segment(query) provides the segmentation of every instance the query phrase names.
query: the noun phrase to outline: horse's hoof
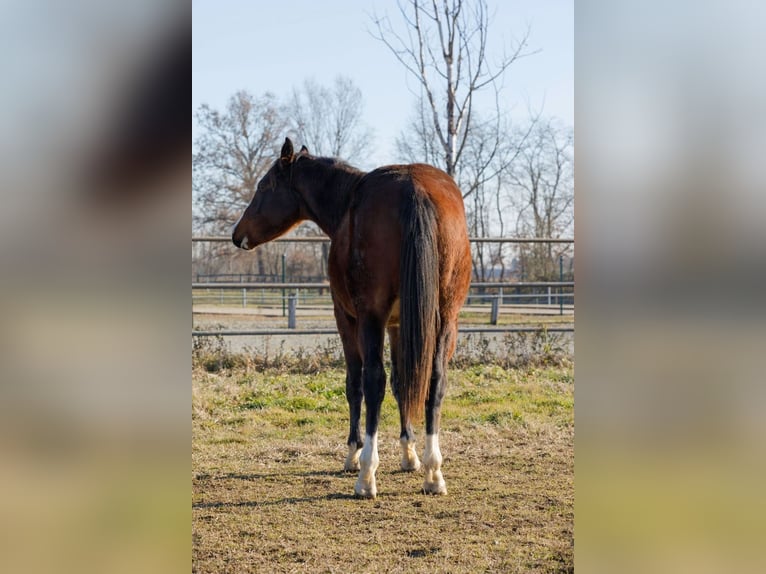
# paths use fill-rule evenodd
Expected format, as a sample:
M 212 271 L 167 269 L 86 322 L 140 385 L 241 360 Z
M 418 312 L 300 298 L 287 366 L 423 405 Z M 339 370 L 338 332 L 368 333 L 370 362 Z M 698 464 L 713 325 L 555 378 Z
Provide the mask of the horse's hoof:
M 360 472 L 360 458 L 361 450 L 355 445 L 349 445 L 349 449 L 348 454 L 345 460 L 344 467 L 344 471 L 348 473 Z
M 357 498 L 370 499 L 376 498 L 377 490 L 374 476 L 369 480 L 363 480 L 361 476 L 356 482 L 354 488 L 355 494 Z
M 427 495 L 446 495 L 447 493 L 446 483 L 442 479 L 441 481 L 431 482 L 424 482 L 422 492 Z
M 414 441 L 408 440 L 405 438 L 401 438 L 400 442 L 402 453 L 400 464 L 401 471 L 410 472 L 418 471 L 421 467 L 421 463 L 416 453 Z
M 355 489 L 355 498 L 360 499 L 376 499 L 376 489 L 368 489 L 364 488 L 359 490 L 356 486 Z

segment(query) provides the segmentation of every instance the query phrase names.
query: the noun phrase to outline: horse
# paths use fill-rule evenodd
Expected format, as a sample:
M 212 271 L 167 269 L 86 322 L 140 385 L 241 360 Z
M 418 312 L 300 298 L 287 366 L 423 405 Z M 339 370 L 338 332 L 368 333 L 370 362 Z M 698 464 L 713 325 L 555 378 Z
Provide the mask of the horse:
M 387 383 L 383 360 L 385 331 L 389 335 L 391 354 L 391 386 L 400 410 L 401 470 L 416 471 L 420 469 L 412 423 L 425 417 L 426 433 L 422 464 L 425 474 L 422 491 L 427 494 L 446 495 L 439 439 L 441 408 L 447 385 L 447 364 L 456 349 L 458 313 L 466 298 L 471 277 L 471 256 L 462 194 L 454 181 L 446 172 L 425 164 L 389 165 L 365 173 L 338 159 L 312 156 L 304 145 L 296 155 L 291 139 L 286 138 L 279 157 L 259 182 L 252 199 L 232 230 L 232 242 L 245 251 L 281 236 L 306 219 L 314 222 L 330 239 L 328 271 L 335 318 L 346 360 L 346 395 L 350 411 L 347 455 L 344 470 L 359 473 L 354 489 L 357 498 L 376 498 L 376 472 L 379 462 L 377 442 L 380 411 Z M 360 435 L 361 401 L 366 405 L 365 438 Z

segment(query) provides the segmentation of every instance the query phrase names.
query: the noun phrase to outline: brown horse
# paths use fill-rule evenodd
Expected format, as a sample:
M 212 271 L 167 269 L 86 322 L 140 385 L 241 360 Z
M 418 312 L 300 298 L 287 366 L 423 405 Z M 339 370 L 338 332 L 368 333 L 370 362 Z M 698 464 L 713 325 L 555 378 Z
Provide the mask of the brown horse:
M 440 409 L 446 388 L 446 366 L 456 347 L 458 314 L 469 288 L 471 260 L 462 195 L 452 178 L 439 169 L 423 164 L 386 166 L 365 174 L 338 160 L 311 156 L 305 146 L 295 155 L 292 142 L 286 138 L 280 157 L 258 184 L 253 199 L 233 229 L 232 240 L 239 248 L 250 249 L 280 236 L 305 219 L 313 221 L 330 237 L 329 274 L 335 316 L 346 359 L 346 394 L 350 410 L 349 452 L 344 466 L 347 471 L 360 471 L 354 490 L 358 497 L 374 498 L 377 494 L 375 475 L 378 465 L 377 432 L 386 379 L 383 361 L 384 335 L 387 329 L 391 345 L 391 385 L 400 409 L 402 458 L 401 468 L 413 472 L 421 467 L 415 448 L 412 421 L 420 418 L 425 410 L 426 437 L 422 463 L 425 470 L 424 493 L 447 494 L 441 469 L 442 457 L 439 446 Z M 364 442 L 359 431 L 362 398 L 366 407 L 366 429 Z

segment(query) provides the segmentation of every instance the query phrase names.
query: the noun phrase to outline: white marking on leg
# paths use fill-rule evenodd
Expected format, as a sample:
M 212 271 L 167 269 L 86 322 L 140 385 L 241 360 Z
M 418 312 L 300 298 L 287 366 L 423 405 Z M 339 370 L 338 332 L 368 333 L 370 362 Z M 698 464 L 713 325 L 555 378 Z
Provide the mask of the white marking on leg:
M 429 494 L 447 494 L 446 484 L 441 471 L 441 467 L 443 460 L 439 445 L 439 437 L 437 433 L 433 435 L 426 435 L 425 440 L 425 445 L 423 457 L 423 465 L 425 469 L 425 478 L 423 486 L 424 493 Z
M 400 444 L 402 451 L 401 468 L 405 471 L 416 471 L 420 469 L 421 464 L 416 453 L 416 449 L 414 440 L 409 440 L 405 437 L 400 438 Z
M 379 464 L 379 460 L 377 444 L 377 432 L 371 436 L 366 434 L 360 457 L 360 473 L 355 486 L 355 492 L 357 496 L 365 498 L 375 498 L 377 493 L 376 486 L 375 473 Z
M 347 472 L 355 472 L 360 470 L 360 454 L 362 450 L 355 443 L 348 446 L 348 454 L 345 462 L 344 469 Z

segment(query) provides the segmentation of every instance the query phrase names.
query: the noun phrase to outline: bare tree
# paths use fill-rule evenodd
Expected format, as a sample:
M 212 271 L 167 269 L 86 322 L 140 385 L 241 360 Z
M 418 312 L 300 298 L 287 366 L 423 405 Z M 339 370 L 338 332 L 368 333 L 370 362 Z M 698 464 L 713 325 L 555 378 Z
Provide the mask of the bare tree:
M 289 115 L 292 127 L 300 142 L 307 145 L 312 154 L 342 158 L 352 162 L 371 151 L 373 140 L 371 128 L 363 122 L 363 98 L 361 90 L 347 77 L 337 76 L 332 87 L 323 86 L 312 80 L 306 80 L 301 89 L 294 89 L 290 103 Z
M 574 215 L 573 211 L 574 191 L 573 156 L 574 144 L 572 128 L 564 128 L 552 120 L 536 124 L 531 134 L 526 138 L 517 160 L 508 171 L 511 187 L 511 199 L 517 213 L 516 231 L 519 236 L 541 238 L 558 238 L 571 235 Z M 521 249 L 522 263 L 527 278 L 533 280 L 550 280 L 557 277 L 557 258 L 569 251 L 571 247 L 552 244 L 532 244 Z
M 222 112 L 205 105 L 200 106 L 195 115 L 200 131 L 194 143 L 192 162 L 193 174 L 194 220 L 199 230 L 209 232 L 221 232 L 228 229 L 251 199 L 257 183 L 274 160 L 288 128 L 288 124 L 275 97 L 269 93 L 257 98 L 246 92 L 240 91 L 233 95 Z
M 288 130 L 288 123 L 275 96 L 268 94 L 257 97 L 240 90 L 229 99 L 223 112 L 202 104 L 195 114 L 200 134 L 194 141 L 192 159 L 193 181 L 193 224 L 197 232 L 210 233 L 226 233 L 242 212 L 254 194 L 257 183 L 273 162 Z M 224 258 L 219 255 L 226 248 L 218 243 L 198 247 L 198 256 L 210 265 L 217 265 L 219 273 L 239 273 L 266 274 L 278 272 L 284 244 L 271 244 L 263 249 L 258 249 L 255 257 L 240 253 Z
M 488 49 L 489 14 L 486 0 L 433 0 L 429 1 L 409 0 L 397 4 L 407 29 L 403 32 L 398 32 L 387 17 L 374 16 L 375 37 L 384 43 L 404 67 L 417 81 L 422 92 L 418 130 L 434 136 L 442 153 L 441 167 L 452 176 L 458 175 L 460 162 L 469 142 L 472 125 L 476 117 L 474 107 L 477 93 L 488 86 L 498 91 L 496 82 L 513 62 L 524 55 L 529 31 L 513 46 L 494 67 L 488 60 Z M 468 195 L 475 190 L 470 189 L 463 194 Z
M 513 156 L 514 151 L 509 138 L 500 139 L 498 127 L 491 123 L 483 123 L 475 122 L 471 129 L 472 133 L 469 138 L 462 158 L 458 179 L 465 198 L 466 216 L 470 235 L 477 237 L 486 237 L 492 235 L 498 224 L 503 226 L 505 211 L 498 213 L 493 209 L 495 195 L 499 193 L 502 181 L 499 176 Z M 494 245 L 479 242 L 472 244 L 472 257 L 474 278 L 479 281 L 490 281 L 493 264 L 490 252 Z
M 442 165 L 443 155 L 427 106 L 427 102 L 422 97 L 417 100 L 417 104 L 413 111 L 410 121 L 405 129 L 397 138 L 395 144 L 398 156 L 402 160 L 409 163 L 422 162 L 432 165 Z

